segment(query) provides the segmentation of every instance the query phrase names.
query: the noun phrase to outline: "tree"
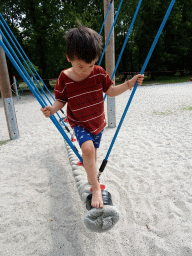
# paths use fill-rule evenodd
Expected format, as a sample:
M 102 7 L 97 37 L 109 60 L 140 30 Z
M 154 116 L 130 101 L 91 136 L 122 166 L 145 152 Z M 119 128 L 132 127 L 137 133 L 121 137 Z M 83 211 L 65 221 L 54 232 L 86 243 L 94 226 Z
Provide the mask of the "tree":
M 32 62 L 39 67 L 40 75 L 45 79 L 58 77 L 60 71 L 70 66 L 65 57 L 65 51 L 66 47 L 64 38 L 66 31 L 70 28 L 78 26 L 78 22 L 90 27 L 99 32 L 104 18 L 103 11 L 103 1 L 85 0 L 41 0 L 1 0 L 0 6 L 0 10 L 20 43 Z M 187 0 L 177 0 L 153 53 L 149 63 L 146 69 L 151 71 L 166 70 L 187 69 L 192 70 L 192 47 L 192 17 L 191 12 L 192 6 L 192 2 Z M 171 0 L 143 0 L 138 14 L 120 63 L 118 71 L 140 71 L 153 41 L 169 5 Z M 137 6 L 139 0 L 123 1 L 123 3 L 115 26 L 115 38 L 116 60 L 117 60 Z M 115 0 L 115 13 L 119 5 L 120 0 Z M 13 68 L 11 66 L 11 73 Z
M 78 20 L 84 25 L 90 26 L 97 31 L 100 26 L 99 21 L 102 21 L 103 14 L 102 3 L 97 5 L 92 1 L 88 0 L 82 1 L 76 1 L 44 0 L 40 1 L 34 0 L 16 0 L 8 1 L 3 0 L 1 8 L 3 11 L 4 16 L 9 24 L 10 24 L 19 31 L 19 34 L 22 38 L 22 46 L 25 50 L 30 60 L 38 66 L 40 74 L 44 79 L 56 77 L 61 70 L 69 66 L 65 56 L 65 38 L 64 40 L 65 33 L 68 29 L 77 25 Z

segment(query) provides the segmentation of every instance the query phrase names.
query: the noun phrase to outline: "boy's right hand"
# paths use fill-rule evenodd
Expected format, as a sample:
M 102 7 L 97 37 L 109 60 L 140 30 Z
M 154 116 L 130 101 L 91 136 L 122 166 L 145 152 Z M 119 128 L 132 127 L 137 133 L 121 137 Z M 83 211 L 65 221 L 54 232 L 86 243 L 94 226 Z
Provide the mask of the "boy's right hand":
M 44 108 L 39 109 L 42 111 L 46 118 L 47 116 L 47 118 L 50 117 L 50 115 L 54 114 L 52 113 L 53 111 L 52 106 L 47 106 Z

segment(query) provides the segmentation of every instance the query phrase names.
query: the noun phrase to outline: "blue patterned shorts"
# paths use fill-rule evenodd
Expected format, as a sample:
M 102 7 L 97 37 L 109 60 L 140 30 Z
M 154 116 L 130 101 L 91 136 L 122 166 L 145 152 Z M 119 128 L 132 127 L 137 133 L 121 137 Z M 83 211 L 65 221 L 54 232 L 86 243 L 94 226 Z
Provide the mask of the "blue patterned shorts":
M 102 135 L 103 131 L 103 130 L 97 135 L 93 135 L 85 129 L 83 127 L 79 126 L 75 126 L 74 129 L 75 135 L 80 146 L 80 148 L 82 144 L 87 141 L 92 140 L 95 148 L 99 148 Z

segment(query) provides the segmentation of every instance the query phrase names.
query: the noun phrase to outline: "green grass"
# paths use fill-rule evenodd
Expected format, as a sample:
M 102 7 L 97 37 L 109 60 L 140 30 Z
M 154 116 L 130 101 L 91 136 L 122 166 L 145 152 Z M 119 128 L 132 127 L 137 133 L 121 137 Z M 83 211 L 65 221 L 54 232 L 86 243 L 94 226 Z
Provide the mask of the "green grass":
M 174 83 L 178 83 L 189 82 L 191 80 L 192 76 L 192 75 L 180 76 L 179 72 L 172 76 L 159 76 L 152 80 L 150 76 L 145 75 L 145 77 L 142 85 L 144 86 L 156 84 L 161 84 Z M 124 82 L 123 79 L 122 81 L 120 76 L 116 78 L 116 85 L 117 85 Z M 192 82 L 191 83 L 192 85 Z
M 185 106 L 187 107 L 182 107 L 181 109 L 182 111 L 186 111 L 187 110 L 192 111 L 192 106 Z
M 163 112 L 155 111 L 153 111 L 153 114 L 158 115 L 164 115 L 165 116 L 174 114 L 183 112 L 184 111 L 192 111 L 192 106 L 183 106 L 178 109 L 173 111 L 171 110 L 167 110 Z
M 192 76 L 186 76 L 182 77 L 178 74 L 173 75 L 175 76 L 160 76 L 155 78 L 155 80 L 151 80 L 151 78 L 147 76 L 146 75 L 143 83 L 143 85 L 158 84 L 176 83 L 189 82 L 192 77 Z
M 19 87 L 23 89 L 28 88 L 28 87 L 25 82 L 20 82 L 19 85 Z M 39 85 L 36 84 L 36 81 L 35 84 L 39 90 L 39 87 L 40 89 Z M 42 82 L 39 82 L 39 83 L 43 88 L 43 86 Z
M 4 145 L 10 141 L 11 140 L 7 140 L 3 141 L 0 141 L 0 146 Z
M 165 112 L 153 111 L 153 114 L 158 115 L 166 115 L 164 116 L 170 115 L 176 113 L 170 110 L 166 110 Z
M 21 89 L 25 89 L 28 88 L 28 87 L 25 82 L 21 82 L 20 81 L 19 86 Z M 54 89 L 55 85 L 57 81 L 57 79 L 53 80 L 50 80 L 49 82 L 51 87 Z M 42 88 L 44 89 L 44 87 L 43 83 L 38 81 Z M 39 90 L 40 88 L 40 87 L 36 82 L 35 80 L 35 85 L 36 85 Z
M 57 81 L 58 80 L 50 80 L 50 85 L 53 89 L 54 88 Z

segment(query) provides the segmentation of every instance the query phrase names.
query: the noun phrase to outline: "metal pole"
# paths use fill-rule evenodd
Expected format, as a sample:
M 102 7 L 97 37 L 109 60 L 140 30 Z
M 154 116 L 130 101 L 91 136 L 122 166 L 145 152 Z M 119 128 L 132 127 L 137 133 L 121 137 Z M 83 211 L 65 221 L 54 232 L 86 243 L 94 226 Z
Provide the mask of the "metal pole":
M 19 133 L 17 123 L 15 111 L 13 103 L 12 94 L 11 89 L 9 76 L 8 71 L 5 54 L 1 46 L 0 47 L 0 85 L 1 93 L 3 101 L 5 113 L 10 139 L 16 139 L 19 137 Z M 2 40 L 1 34 L 0 36 L 0 40 Z
M 105 57 L 106 71 L 109 75 L 111 77 L 115 68 L 115 58 L 114 39 L 114 28 L 113 30 L 105 52 Z M 108 126 L 109 128 L 113 128 L 116 127 L 116 122 L 115 103 L 115 98 L 113 97 L 109 97 L 108 95 L 107 100 L 107 104 L 108 122 Z M 113 1 L 106 20 L 105 25 L 105 42 L 107 41 L 110 31 L 114 21 L 114 1 Z M 105 16 L 111 1 L 112 0 L 104 0 L 104 16 Z M 115 76 L 113 80 L 115 87 Z
M 14 88 L 17 98 L 18 101 L 20 98 L 17 87 L 17 83 L 16 78 L 17 77 L 13 76 L 13 81 L 14 83 L 13 84 Z

